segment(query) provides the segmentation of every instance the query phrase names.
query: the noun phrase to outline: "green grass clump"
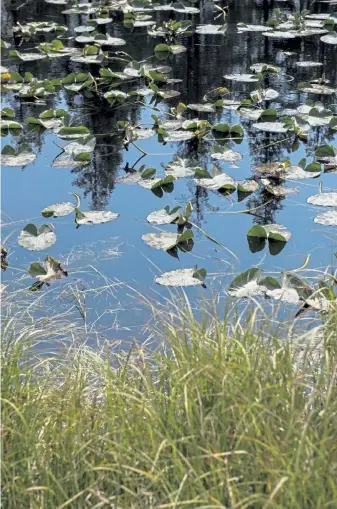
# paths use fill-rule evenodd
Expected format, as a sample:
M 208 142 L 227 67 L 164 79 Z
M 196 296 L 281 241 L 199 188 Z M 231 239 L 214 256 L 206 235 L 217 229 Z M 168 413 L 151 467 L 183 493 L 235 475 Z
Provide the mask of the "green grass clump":
M 99 351 L 75 344 L 49 353 L 31 343 L 58 336 L 56 323 L 53 328 L 36 323 L 15 332 L 11 323 L 3 326 L 2 391 L 2 507 L 11 509 L 92 508 L 139 509 L 145 508 L 234 509 L 332 509 L 337 507 L 337 313 L 331 311 L 324 324 L 299 338 L 289 334 L 280 339 L 252 314 L 245 322 L 237 320 L 234 326 L 216 315 L 199 323 L 188 309 L 177 318 L 167 314 L 159 329 L 165 341 L 155 352 L 134 345 L 128 353 L 115 353 L 108 345 Z M 62 318 L 62 335 L 67 330 Z

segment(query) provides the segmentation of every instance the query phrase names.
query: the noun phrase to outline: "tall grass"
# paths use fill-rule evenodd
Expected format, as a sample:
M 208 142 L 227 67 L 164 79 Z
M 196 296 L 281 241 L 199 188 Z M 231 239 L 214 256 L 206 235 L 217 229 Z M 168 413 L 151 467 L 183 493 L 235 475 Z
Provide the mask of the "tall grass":
M 38 321 L 23 326 L 10 316 L 4 320 L 2 340 L 2 500 L 3 508 L 20 509 L 82 508 L 151 509 L 187 508 L 274 509 L 324 509 L 337 507 L 337 309 L 325 316 L 323 325 L 299 337 L 287 336 L 279 337 L 266 320 L 259 321 L 253 309 L 245 320 L 237 318 L 233 325 L 213 312 L 197 320 L 186 304 L 183 309 L 174 313 L 154 310 L 155 336 L 161 343 L 155 351 L 134 344 L 128 352 L 117 351 L 107 342 L 100 351 L 77 342 L 79 331 L 68 318 L 59 316 L 45 326 Z M 56 341 L 59 347 L 48 353 L 37 345 L 46 340 Z

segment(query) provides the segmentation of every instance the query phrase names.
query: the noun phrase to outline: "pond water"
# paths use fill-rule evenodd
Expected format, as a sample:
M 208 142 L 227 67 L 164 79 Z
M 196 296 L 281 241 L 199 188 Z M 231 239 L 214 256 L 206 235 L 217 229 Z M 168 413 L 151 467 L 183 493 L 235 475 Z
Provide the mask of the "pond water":
M 336 129 L 337 45 L 319 40 L 325 32 L 287 39 L 270 37 L 260 32 L 238 30 L 238 23 L 265 25 L 276 7 L 286 16 L 308 7 L 309 2 L 276 2 L 245 0 L 229 2 L 224 33 L 198 33 L 197 25 L 221 25 L 224 14 L 209 1 L 184 5 L 200 9 L 200 13 L 154 10 L 151 3 L 133 4 L 138 21 L 155 21 L 157 26 L 172 19 L 191 22 L 190 32 L 175 36 L 174 43 L 185 46 L 186 51 L 176 54 L 154 51 L 157 44 L 174 42 L 149 35 L 153 27 L 129 25 L 121 9 L 125 4 L 116 2 L 110 7 L 111 23 L 97 25 L 97 32 L 124 39 L 125 45 L 113 47 L 103 46 L 109 58 L 117 56 L 120 60 L 106 58 L 99 64 L 73 62 L 70 55 L 33 61 L 11 58 L 8 51 L 17 49 L 23 56 L 28 52 L 38 53 L 37 45 L 60 38 L 65 47 L 83 49 L 84 44 L 74 41 L 81 34 L 74 29 L 89 23 L 96 13 L 62 13 L 71 6 L 35 0 L 35 2 L 2 2 L 2 38 L 12 46 L 2 50 L 2 64 L 9 72 L 30 73 L 39 80 L 63 79 L 71 73 L 90 73 L 96 81 L 79 91 L 65 89 L 63 85 L 41 98 L 19 98 L 19 91 L 5 85 L 12 82 L 4 72 L 2 107 L 11 108 L 24 129 L 2 133 L 2 144 L 19 148 L 27 142 L 36 155 L 35 161 L 23 166 L 2 166 L 2 221 L 9 266 L 3 274 L 3 282 L 9 286 L 20 277 L 20 285 L 27 288 L 35 281 L 26 274 L 32 262 L 42 262 L 50 254 L 69 272 L 69 278 L 51 282 L 50 289 L 61 293 L 74 285 L 85 291 L 115 282 L 109 316 L 101 319 L 132 330 L 146 319 L 143 308 L 130 296 L 131 290 L 115 283 L 121 281 L 143 294 L 160 299 L 167 295 L 167 289 L 157 284 L 154 278 L 162 272 L 197 267 L 207 269 L 206 288 L 199 286 L 186 289 L 191 298 L 209 297 L 211 289 L 225 289 L 236 274 L 256 266 L 278 278 L 281 271 L 299 268 L 310 253 L 307 269 L 322 268 L 333 263 L 336 246 L 336 226 L 314 223 L 315 216 L 334 209 L 306 203 L 309 196 L 336 190 L 336 164 L 322 165 L 311 178 L 276 180 L 272 176 L 269 189 L 281 184 L 296 189 L 294 194 L 276 196 L 267 190 L 256 169 L 267 163 L 282 163 L 280 175 L 306 157 L 306 166 L 314 160 L 317 147 L 325 145 L 336 147 Z M 191 173 L 156 192 L 134 183 L 126 184 L 119 181 L 127 168 L 155 168 L 157 177 L 163 177 L 167 165 L 178 158 L 192 160 L 192 165 L 215 175 L 221 171 L 232 177 L 235 189 L 238 181 L 255 178 L 258 188 L 249 194 L 235 191 L 224 193 L 198 185 Z M 214 103 L 216 99 L 225 100 L 223 107 L 212 107 L 212 112 L 182 111 L 183 120 L 199 118 L 214 126 L 218 124 L 241 125 L 243 136 L 225 134 L 210 130 L 205 123 L 195 129 L 184 130 L 195 136 L 190 141 L 164 142 L 177 132 L 171 130 L 126 144 L 119 120 L 143 128 L 154 128 L 153 114 L 161 120 L 179 120 L 169 112 L 181 102 L 186 105 Z M 43 111 L 60 108 L 70 113 L 72 125 L 85 126 L 97 141 L 89 163 L 77 166 L 72 162 L 63 167 L 53 167 L 64 146 L 74 140 L 62 139 L 55 130 L 26 122 L 28 117 L 38 118 Z M 180 205 L 183 210 L 188 201 L 193 207 L 191 218 L 194 245 L 188 244 L 188 253 L 178 249 L 178 257 L 150 246 L 141 239 L 147 233 L 177 232 L 176 224 L 156 225 L 147 223 L 147 215 L 156 210 Z M 255 125 L 275 118 L 246 119 L 237 106 L 258 88 L 275 90 L 277 97 L 256 104 L 248 113 L 276 109 L 278 123 L 301 116 L 307 122 L 300 124 L 301 134 L 297 137 L 293 126 L 278 133 L 261 130 Z M 119 214 L 118 219 L 104 224 L 75 226 L 74 213 L 63 217 L 43 219 L 40 211 L 52 204 L 74 200 L 70 193 L 76 193 L 81 197 L 81 211 L 111 211 Z M 16 242 L 19 233 L 27 223 L 53 225 L 57 238 L 54 244 L 42 251 L 27 250 Z M 153 69 L 166 65 L 164 79 L 177 82 L 160 83 L 149 70 L 146 77 L 112 78 L 110 82 L 99 80 L 101 68 L 121 73 L 132 61 L 147 63 Z M 246 235 L 253 225 L 281 224 L 292 234 L 288 242 L 264 242 Z M 149 90 L 152 83 L 162 90 L 176 90 L 180 95 L 167 99 L 150 95 L 125 98 L 117 106 L 103 96 L 108 90 L 120 90 L 126 93 L 140 88 Z M 67 32 L 47 33 L 39 32 L 23 38 L 12 30 L 17 23 L 24 25 L 33 21 L 48 21 L 67 27 Z M 234 81 L 223 76 L 252 73 L 251 66 L 257 63 L 269 64 L 280 69 L 266 71 L 252 82 Z M 333 91 L 330 95 L 308 93 L 298 88 L 298 84 L 323 77 Z M 337 5 L 316 2 L 311 12 L 337 15 Z M 103 290 L 90 305 L 99 317 L 108 304 Z M 215 160 L 211 154 L 224 151 L 236 161 Z M 312 113 L 313 105 L 296 112 L 308 99 L 322 102 Z M 218 91 L 218 97 L 210 92 L 225 86 L 229 92 Z M 316 62 L 322 65 L 297 65 L 301 62 Z M 229 99 L 237 102 L 231 109 L 225 102 Z M 321 29 L 331 33 L 331 25 L 324 25 Z M 33 293 L 30 299 L 36 299 L 41 294 Z M 209 132 L 202 138 L 203 129 Z

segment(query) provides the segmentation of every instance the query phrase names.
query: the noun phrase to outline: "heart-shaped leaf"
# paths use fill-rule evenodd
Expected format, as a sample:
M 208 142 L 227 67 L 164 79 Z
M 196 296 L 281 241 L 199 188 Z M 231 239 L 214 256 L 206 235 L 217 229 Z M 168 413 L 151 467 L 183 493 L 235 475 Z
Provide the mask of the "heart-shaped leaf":
M 37 251 L 46 249 L 52 245 L 56 242 L 56 235 L 53 230 L 51 226 L 47 225 L 43 225 L 38 228 L 33 224 L 27 224 L 24 229 L 20 233 L 18 239 L 18 243 L 23 247 L 29 250 L 35 250 Z

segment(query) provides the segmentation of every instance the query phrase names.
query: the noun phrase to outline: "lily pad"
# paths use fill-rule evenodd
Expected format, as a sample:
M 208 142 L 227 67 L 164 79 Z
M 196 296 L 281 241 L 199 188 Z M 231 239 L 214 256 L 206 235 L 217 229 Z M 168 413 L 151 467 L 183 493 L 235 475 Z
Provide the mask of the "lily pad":
M 35 250 L 37 251 L 46 249 L 52 245 L 56 242 L 56 235 L 53 230 L 51 226 L 47 225 L 42 225 L 39 229 L 33 224 L 27 224 L 24 229 L 20 233 L 18 239 L 18 243 L 23 247 L 29 250 Z
M 40 290 L 44 283 L 49 286 L 51 281 L 60 279 L 69 275 L 61 266 L 60 262 L 56 261 L 52 256 L 47 256 L 45 260 L 44 266 L 37 262 L 32 263 L 28 271 L 30 276 L 39 280 L 29 289 L 32 291 Z
M 231 297 L 241 298 L 254 297 L 265 294 L 266 288 L 260 285 L 259 283 L 263 276 L 263 270 L 256 268 L 252 268 L 245 271 L 234 278 L 229 287 L 228 292 Z
M 288 127 L 282 122 L 276 122 L 278 121 L 274 122 L 265 122 L 257 123 L 253 124 L 253 127 L 261 131 L 269 132 L 274 133 L 285 133 L 288 131 Z
M 194 179 L 195 184 L 201 187 L 211 190 L 222 190 L 220 189 L 229 190 L 235 190 L 237 186 L 235 180 L 231 177 L 224 173 L 223 174 L 217 175 L 212 178 L 198 178 Z
M 44 208 L 41 213 L 43 217 L 47 218 L 52 217 L 56 218 L 57 217 L 63 217 L 68 215 L 75 211 L 75 208 L 78 207 L 78 202 L 76 206 L 76 204 L 69 202 L 62 202 L 64 203 L 59 203 L 53 204 Z
M 310 93 L 320 95 L 330 95 L 335 94 L 336 90 L 332 88 L 325 85 L 316 84 L 304 83 L 299 83 L 298 87 L 300 91 L 307 93 Z
M 259 81 L 257 77 L 252 74 L 232 74 L 230 75 L 225 75 L 224 78 L 230 80 L 240 82 L 257 82 Z
M 189 269 L 182 269 L 164 273 L 162 275 L 155 277 L 155 283 L 165 286 L 179 287 L 198 286 L 204 284 L 204 280 L 207 274 L 205 269 L 196 270 L 196 268 Z
M 75 220 L 77 225 L 94 224 L 100 224 L 110 222 L 118 218 L 119 214 L 108 211 L 81 211 L 77 208 L 75 209 L 76 215 Z
M 22 62 L 29 62 L 41 60 L 46 58 L 46 55 L 39 53 L 20 53 L 19 51 L 15 50 L 10 50 L 8 55 L 12 58 L 14 58 L 18 59 Z
M 35 161 L 37 155 L 34 153 L 29 145 L 24 144 L 16 150 L 12 147 L 10 145 L 6 145 L 2 150 L 1 155 L 1 160 L 3 165 L 8 166 L 19 167 L 23 167 Z
M 169 206 L 165 207 L 165 208 L 151 212 L 147 217 L 147 221 L 151 224 L 155 224 L 159 225 L 166 224 L 171 224 L 175 222 L 179 218 L 181 214 L 181 206 L 174 207 L 171 211 Z
M 63 147 L 64 152 L 68 154 L 72 154 L 76 156 L 77 155 L 84 152 L 86 153 L 90 153 L 94 151 L 96 143 L 96 138 L 93 136 L 88 136 L 86 137 L 81 139 L 81 138 L 74 142 L 68 144 Z
M 227 26 L 225 25 L 218 25 L 207 24 L 203 25 L 197 25 L 195 31 L 197 33 L 203 35 L 224 35 L 226 34 Z
M 266 32 L 271 31 L 274 29 L 272 27 L 268 27 L 264 25 L 253 25 L 242 23 L 238 23 L 237 25 L 238 31 L 239 33 L 244 32 Z
M 337 191 L 334 192 L 322 193 L 311 196 L 307 199 L 307 202 L 313 205 L 322 206 L 326 206 L 337 207 Z
M 192 230 L 186 230 L 181 234 L 169 232 L 162 232 L 159 234 L 152 233 L 146 234 L 142 236 L 142 240 L 150 246 L 156 249 L 161 249 L 165 251 L 170 251 L 177 247 L 183 251 L 190 251 L 193 246 L 193 240 L 194 236 Z
M 19 123 L 15 121 L 8 119 L 0 119 L 0 129 L 12 129 L 16 130 L 19 129 L 19 130 L 23 128 L 22 124 Z
M 337 210 L 331 210 L 333 211 L 328 211 L 319 215 L 315 217 L 314 222 L 320 224 L 328 226 L 337 226 Z
M 300 61 L 295 64 L 299 67 L 309 68 L 312 67 L 319 67 L 324 65 L 320 62 L 310 61 Z
M 203 103 L 205 104 L 199 103 L 201 104 L 188 104 L 187 107 L 189 110 L 198 111 L 196 112 L 212 113 L 216 111 L 216 110 L 213 104 L 209 103 Z
M 58 136 L 63 139 L 76 139 L 80 138 L 87 137 L 90 133 L 88 128 L 84 126 L 65 126 L 60 129 L 57 133 Z
M 211 155 L 212 159 L 229 162 L 236 162 L 242 159 L 242 154 L 229 148 L 224 147 L 224 150 L 219 150 L 221 149 L 220 145 L 219 148 L 215 148 L 213 153 L 212 151 Z
M 337 45 L 337 32 L 329 32 L 328 34 L 324 35 L 319 39 L 326 44 Z
M 168 142 L 178 142 L 187 141 L 191 139 L 195 136 L 193 132 L 189 131 L 176 130 L 174 131 L 167 131 L 165 135 L 164 136 L 165 141 Z
M 178 178 L 181 177 L 189 177 L 195 175 L 195 170 L 200 167 L 199 162 L 191 159 L 184 159 L 179 157 L 166 165 L 165 170 L 166 175 L 172 175 Z

